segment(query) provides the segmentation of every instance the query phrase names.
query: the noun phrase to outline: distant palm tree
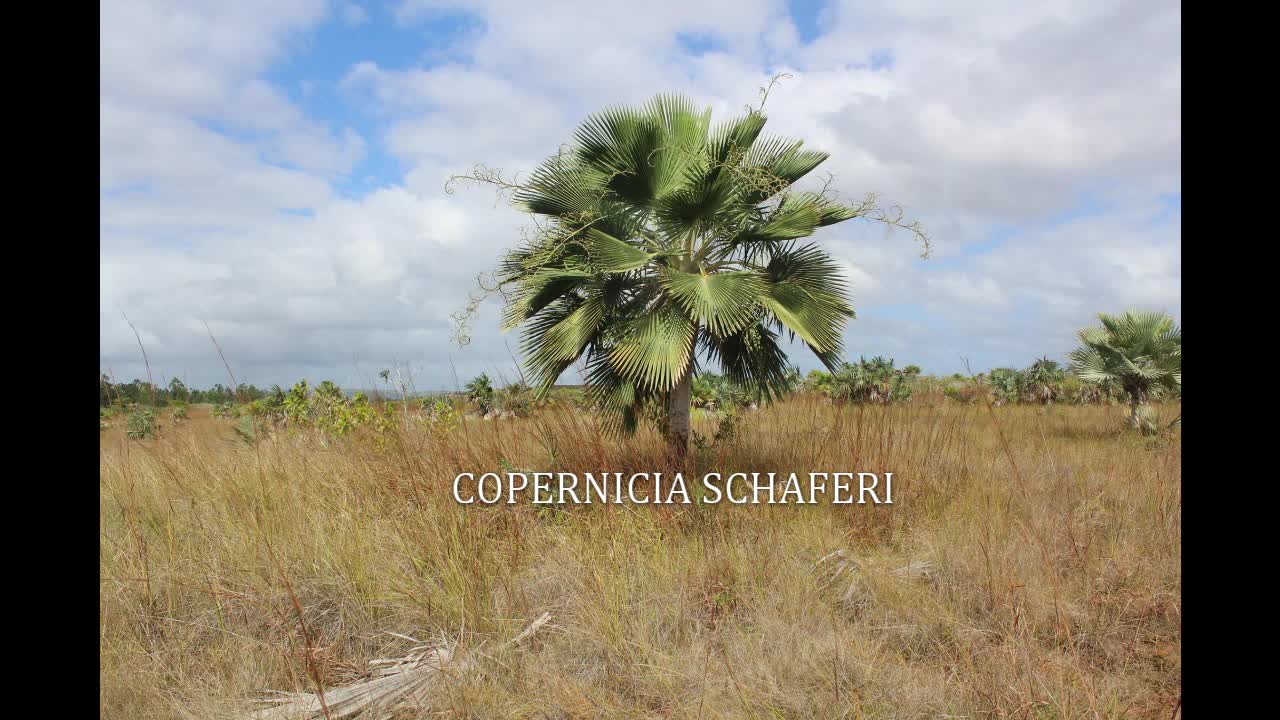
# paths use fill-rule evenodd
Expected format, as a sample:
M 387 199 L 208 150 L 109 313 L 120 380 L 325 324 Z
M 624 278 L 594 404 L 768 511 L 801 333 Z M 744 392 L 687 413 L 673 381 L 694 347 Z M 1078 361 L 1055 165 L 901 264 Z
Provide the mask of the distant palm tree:
M 482 414 L 487 414 L 493 407 L 496 397 L 496 393 L 486 372 L 468 382 L 464 388 L 468 401 L 475 403 Z
M 1155 388 L 1163 388 L 1177 392 L 1181 391 L 1181 331 L 1177 323 L 1165 313 L 1127 311 L 1121 315 L 1098 314 L 1102 326 L 1083 329 L 1078 333 L 1082 345 L 1070 354 L 1073 372 L 1083 380 L 1096 383 L 1117 385 L 1126 393 L 1130 406 L 1129 424 L 1135 429 L 1142 429 L 1141 408 Z
M 996 398 L 994 403 L 1001 406 L 1007 402 L 1017 402 L 1020 398 L 1022 389 L 1026 383 L 1022 372 L 1012 368 L 995 368 L 985 375 L 981 374 L 977 377 L 987 383 L 993 390 Z
M 844 363 L 831 377 L 828 383 L 829 393 L 833 400 L 837 402 L 881 403 L 886 404 L 899 400 L 909 400 L 911 395 L 909 375 L 894 368 L 895 360 L 877 356 L 869 360 L 862 356 L 857 363 Z
M 1066 375 L 1058 363 L 1045 357 L 1036 361 L 1021 374 L 1029 395 L 1046 405 L 1054 400 L 1055 389 Z
M 678 456 L 688 450 L 691 386 L 699 353 L 717 363 L 728 380 L 767 400 L 785 392 L 791 381 L 780 335 L 799 336 L 830 370 L 839 366 L 844 325 L 853 316 L 841 267 L 819 246 L 795 242 L 822 227 L 862 216 L 900 225 L 880 212 L 872 199 L 853 207 L 838 204 L 823 193 L 792 191 L 792 185 L 829 157 L 825 152 L 802 149 L 802 142 L 761 135 L 766 118 L 757 110 L 712 127 L 710 113 L 677 96 L 658 96 L 641 108 L 610 108 L 586 120 L 576 132 L 575 143 L 537 168 L 527 183 L 513 187 L 515 203 L 539 219 L 539 233 L 505 258 L 497 283 L 512 287 L 503 323 L 508 329 L 524 325 L 523 349 L 535 384 L 544 394 L 572 363 L 585 358 L 587 392 L 611 430 L 633 431 L 647 403 L 662 403 L 668 441 Z M 914 224 L 906 226 L 927 240 Z

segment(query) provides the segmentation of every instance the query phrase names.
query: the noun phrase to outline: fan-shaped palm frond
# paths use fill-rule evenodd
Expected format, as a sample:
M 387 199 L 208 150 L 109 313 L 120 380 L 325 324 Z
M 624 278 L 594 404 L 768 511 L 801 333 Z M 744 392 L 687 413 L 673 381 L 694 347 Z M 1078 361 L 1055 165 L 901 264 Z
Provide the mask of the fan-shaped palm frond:
M 1103 385 L 1117 385 L 1129 396 L 1131 408 L 1130 421 L 1136 428 L 1140 422 L 1139 408 L 1155 389 L 1162 388 L 1181 392 L 1181 330 L 1175 320 L 1164 313 L 1131 311 L 1118 315 L 1099 314 L 1101 327 L 1085 328 L 1078 333 L 1082 345 L 1070 354 L 1073 372 L 1083 380 Z
M 759 111 L 712 125 L 711 114 L 681 96 L 660 95 L 641 107 L 613 107 L 589 117 L 575 132 L 574 143 L 544 162 L 514 194 L 515 204 L 539 218 L 539 232 L 505 257 L 497 278 L 502 287 L 511 287 L 503 318 L 505 327 L 523 326 L 523 348 L 536 384 L 545 392 L 572 363 L 585 361 L 588 397 L 607 413 L 607 428 L 632 430 L 645 404 L 685 397 L 701 353 L 720 366 L 725 378 L 767 398 L 783 391 L 791 380 L 779 333 L 801 338 L 830 369 L 840 361 L 844 324 L 854 316 L 841 268 L 817 244 L 795 245 L 822 227 L 861 216 L 868 206 L 844 206 L 822 193 L 795 191 L 792 186 L 825 161 L 826 153 L 803 148 L 800 141 L 763 135 L 766 119 Z M 675 442 L 687 442 L 688 408 L 671 407 Z

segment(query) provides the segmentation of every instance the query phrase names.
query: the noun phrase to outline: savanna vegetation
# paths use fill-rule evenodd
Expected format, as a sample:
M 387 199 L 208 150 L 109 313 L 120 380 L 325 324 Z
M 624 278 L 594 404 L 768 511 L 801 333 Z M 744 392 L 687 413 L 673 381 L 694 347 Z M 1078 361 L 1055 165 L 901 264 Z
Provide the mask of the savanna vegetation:
M 701 368 L 692 371 L 688 404 L 691 416 L 717 418 L 766 405 L 800 394 L 812 395 L 833 404 L 989 403 L 997 407 L 1007 404 L 1129 405 L 1128 426 L 1149 435 L 1169 429 L 1158 408 L 1181 399 L 1180 330 L 1169 317 L 1160 314 L 1128 312 L 1119 316 L 1101 315 L 1104 327 L 1081 330 L 1081 346 L 1072 353 L 1073 363 L 1064 366 L 1043 356 L 1022 369 L 998 368 L 971 376 L 959 374 L 943 377 L 924 374 L 916 364 L 896 369 L 894 359 L 879 356 L 837 363 L 834 371 L 812 370 L 805 376 L 794 366 L 783 366 L 777 381 L 767 389 Z M 188 397 L 214 399 L 210 412 L 219 419 L 238 419 L 237 431 L 251 437 L 259 428 L 312 427 L 343 435 L 365 426 L 378 435 L 406 421 L 451 425 L 464 413 L 486 420 L 524 417 L 547 407 L 568 406 L 598 413 L 589 391 L 577 386 L 553 386 L 542 393 L 522 380 L 497 386 L 486 372 L 469 380 L 460 392 L 411 395 L 395 401 L 380 392 L 345 391 L 327 379 L 313 388 L 303 379 L 286 391 L 276 385 L 266 392 L 241 384 L 247 391 L 236 396 L 218 384 L 211 390 L 161 395 L 151 404 L 148 383 L 141 381 L 117 385 L 102 375 L 100 421 L 102 431 L 111 428 L 113 419 L 122 418 L 132 437 L 151 437 L 166 417 L 159 409 L 168 408 L 168 420 L 175 424 L 188 419 Z M 636 425 L 647 422 L 662 431 L 669 405 L 665 398 L 635 418 Z M 1137 324 L 1140 329 L 1118 339 L 1114 334 Z M 1110 324 L 1113 336 L 1099 336 Z M 1156 335 L 1162 347 L 1149 347 Z M 605 421 L 600 429 L 617 428 Z M 1171 422 L 1181 423 L 1180 411 Z
M 1047 357 L 975 374 L 936 376 L 886 357 L 847 357 L 841 341 L 853 308 L 834 261 L 807 237 L 834 223 L 861 218 L 924 232 L 873 201 L 843 204 L 827 189 L 795 188 L 827 155 L 766 134 L 760 108 L 718 125 L 682 97 L 660 97 L 645 106 L 598 113 L 522 184 L 479 169 L 469 178 L 499 185 L 537 224 L 484 288 L 506 296 L 505 325 L 523 330 L 520 381 L 478 375 L 450 393 L 417 394 L 399 373 L 384 370 L 378 388 L 344 389 L 329 380 L 261 390 L 241 383 L 195 391 L 180 381 L 117 383 L 103 373 L 100 396 L 100 698 L 103 718 L 1169 718 L 1179 711 L 1181 674 L 1181 335 L 1176 322 L 1160 313 L 1102 314 L 1064 365 Z M 893 505 L 711 505 L 698 494 L 689 504 L 458 504 L 451 490 L 457 474 L 494 472 L 787 473 L 816 470 L 895 473 Z M 825 368 L 803 374 L 782 348 L 797 338 Z M 555 384 L 577 367 L 583 386 Z
M 423 658 L 455 670 L 401 698 L 400 717 L 1168 717 L 1180 695 L 1180 422 L 1131 432 L 1132 395 L 1086 362 L 1063 367 L 1048 359 L 969 377 L 934 377 L 878 356 L 839 364 L 835 372 L 784 370 L 785 383 L 770 396 L 706 371 L 691 382 L 691 448 L 683 460 L 672 457 L 660 415 L 641 417 L 633 435 L 606 434 L 590 398 L 579 388 L 559 387 L 542 396 L 523 382 L 500 384 L 479 375 L 457 393 L 392 400 L 305 381 L 240 403 L 155 406 L 108 400 L 128 421 L 104 427 L 101 438 L 102 707 L 104 717 L 252 717 L 260 689 L 327 695 L 341 711 L 342 688 L 377 682 L 386 658 Z M 530 505 L 460 506 L 452 498 L 450 479 L 466 471 L 767 472 L 842 467 L 897 474 L 893 506 Z M 1125 343 L 1090 329 L 1074 357 L 1111 348 L 1157 379 L 1140 389 L 1145 416 L 1181 416 L 1177 353 L 1139 352 L 1152 332 Z M 1167 346 L 1180 348 L 1180 334 L 1162 321 L 1107 318 L 1122 339 L 1125 322 L 1158 328 Z M 542 622 L 534 639 L 510 642 L 535 618 Z
M 422 691 L 399 717 L 815 717 L 1170 717 L 1180 689 L 1181 427 L 1149 437 L 1126 430 L 1126 405 L 1027 404 L 1001 407 L 915 394 L 909 403 L 836 403 L 804 390 L 753 412 L 694 413 L 686 473 L 842 468 L 897 473 L 893 506 L 458 506 L 449 485 L 458 472 L 494 470 L 673 472 L 665 438 L 649 423 L 627 438 L 601 434 L 596 416 L 570 403 L 552 404 L 507 421 L 483 421 L 476 412 L 441 413 L 409 403 L 347 433 L 321 422 L 291 422 L 249 435 L 200 408 L 148 438 L 130 439 L 124 426 L 101 433 L 101 697 L 103 718 L 247 717 L 262 690 L 317 693 L 375 677 L 378 659 L 402 657 L 425 645 L 445 648 L 455 671 Z M 506 644 L 542 612 L 551 618 L 532 639 Z M 1178 402 L 1154 400 L 1150 404 L 1175 414 Z M 323 400 L 306 411 L 324 418 Z

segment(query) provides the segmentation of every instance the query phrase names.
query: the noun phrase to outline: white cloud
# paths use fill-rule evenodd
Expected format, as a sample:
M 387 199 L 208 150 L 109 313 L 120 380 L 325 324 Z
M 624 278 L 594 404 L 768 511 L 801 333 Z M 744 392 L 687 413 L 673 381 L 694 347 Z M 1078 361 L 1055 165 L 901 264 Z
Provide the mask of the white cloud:
M 992 277 L 974 277 L 968 274 L 948 273 L 930 278 L 929 285 L 937 290 L 936 300 L 944 305 L 952 307 L 958 306 L 976 307 L 984 309 L 1006 307 L 1010 301 L 1002 287 Z
M 524 219 L 484 189 L 443 193 L 445 178 L 481 162 L 510 171 L 527 170 L 569 138 L 577 121 L 605 104 L 642 101 L 657 91 L 686 91 L 723 115 L 739 111 L 776 70 L 791 73 L 769 96 L 770 131 L 793 135 L 833 154 L 825 167 L 848 196 L 876 189 L 925 222 L 935 240 L 935 258 L 922 262 L 909 238 L 877 224 L 845 223 L 820 233 L 852 284 L 857 316 L 848 333 L 851 353 L 889 353 L 932 370 L 955 371 L 963 354 L 976 364 L 1021 364 L 1070 349 L 1073 331 L 1098 311 L 1134 305 L 1180 311 L 1180 212 L 1162 214 L 1161 196 L 1180 193 L 1180 8 L 1163 4 L 966 2 L 838 3 L 820 16 L 821 36 L 804 46 L 782 0 L 611 2 L 404 2 L 394 10 L 405 34 L 442 13 L 470 12 L 480 20 L 458 38 L 423 40 L 424 57 L 446 46 L 455 58 L 407 68 L 377 57 L 353 57 L 338 89 L 308 83 L 307 95 L 328 89 L 382 130 L 366 136 L 307 113 L 264 75 L 324 21 L 360 25 L 362 6 L 294 0 L 281 3 L 115 3 L 103 12 L 101 88 L 102 362 L 131 377 L 142 375 L 135 341 L 118 310 L 124 309 L 142 332 L 153 364 L 173 374 L 186 367 L 202 385 L 224 379 L 203 324 L 207 321 L 230 358 L 254 383 L 289 382 L 301 374 L 357 379 L 396 359 L 417 364 L 426 387 L 452 386 L 451 360 L 461 376 L 511 367 L 493 306 L 476 323 L 472 348 L 449 346 L 449 315 L 517 234 Z M 392 155 L 406 171 L 405 179 L 352 200 L 337 190 L 345 176 L 373 149 Z M 706 44 L 691 54 L 680 34 Z
M 880 286 L 879 280 L 868 271 L 850 261 L 841 259 L 837 256 L 836 261 L 849 287 L 850 293 L 861 299 L 865 299 L 877 290 Z

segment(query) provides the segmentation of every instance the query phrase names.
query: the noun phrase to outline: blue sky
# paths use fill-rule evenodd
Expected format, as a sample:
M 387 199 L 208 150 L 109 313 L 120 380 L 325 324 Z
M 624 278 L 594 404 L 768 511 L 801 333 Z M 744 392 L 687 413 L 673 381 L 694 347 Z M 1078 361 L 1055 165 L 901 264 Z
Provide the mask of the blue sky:
M 444 180 L 481 162 L 509 171 L 528 170 L 568 138 L 586 114 L 607 104 L 640 101 L 657 92 L 684 91 L 724 115 L 738 111 L 776 71 L 790 74 L 769 96 L 770 131 L 801 137 L 833 154 L 825 167 L 848 198 L 874 190 L 924 223 L 934 240 L 935 256 L 923 261 L 908 236 L 872 223 L 839 225 L 818 235 L 848 271 L 858 316 L 845 335 L 850 356 L 884 354 L 940 374 L 963 370 L 962 356 L 977 370 L 1063 356 L 1095 313 L 1142 306 L 1180 314 L 1180 9 L 1165 3 L 1083 3 L 1035 8 L 1018 3 L 834 3 L 776 0 L 522 3 L 513 1 L 352 3 L 309 0 L 164 3 L 117 0 L 103 6 L 101 93 L 101 365 L 122 380 L 146 376 L 125 312 L 138 328 L 157 376 L 183 376 L 200 386 L 226 380 L 204 326 L 213 329 L 239 377 L 261 385 L 327 378 L 358 386 L 383 367 L 402 366 L 424 388 L 442 388 L 485 370 L 511 375 L 518 335 L 498 333 L 496 301 L 485 306 L 464 349 L 450 343 L 450 316 L 526 221 L 483 190 L 444 191 Z M 793 357 L 805 370 L 816 364 L 800 350 Z

